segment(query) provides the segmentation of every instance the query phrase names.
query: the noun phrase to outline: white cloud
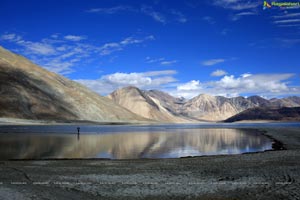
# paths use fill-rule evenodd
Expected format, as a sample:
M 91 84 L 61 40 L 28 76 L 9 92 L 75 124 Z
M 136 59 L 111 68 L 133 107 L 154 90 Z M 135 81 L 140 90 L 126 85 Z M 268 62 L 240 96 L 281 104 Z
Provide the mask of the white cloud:
M 127 46 L 142 43 L 146 41 L 150 41 L 155 39 L 153 35 L 150 35 L 140 39 L 135 38 L 131 37 L 127 37 L 119 42 L 111 43 L 106 43 L 100 47 L 93 44 L 89 44 L 88 40 L 81 41 L 87 37 L 71 35 L 62 36 L 56 33 L 49 36 L 49 38 L 45 38 L 38 41 L 29 41 L 24 39 L 20 36 L 14 33 L 9 34 L 5 34 L 0 36 L 0 40 L 14 44 L 17 52 L 26 56 L 31 60 L 41 66 L 53 72 L 63 74 L 63 75 L 68 74 L 74 72 L 74 67 L 78 66 L 82 67 L 86 66 L 91 59 L 95 60 L 100 59 L 102 55 L 107 55 L 117 51 L 123 50 Z M 70 43 L 69 40 L 76 41 Z
M 211 76 L 223 76 L 227 74 L 227 72 L 223 70 L 217 70 L 213 72 L 212 71 Z
M 203 60 L 202 65 L 209 66 L 215 65 L 221 63 L 225 62 L 225 59 L 211 59 L 209 60 L 204 61 Z
M 201 82 L 198 80 L 193 80 L 186 83 L 179 84 L 176 89 L 171 91 L 172 94 L 178 96 L 182 96 L 187 98 L 191 98 L 200 94 L 203 93 L 214 95 L 220 95 L 229 97 L 243 95 L 254 95 L 272 96 L 285 95 L 289 94 L 291 95 L 296 94 L 300 92 L 300 87 L 297 86 L 295 87 L 289 85 L 288 80 L 296 74 L 253 74 L 245 73 L 238 77 L 231 75 L 227 75 L 216 81 Z
M 177 60 L 167 60 L 164 58 L 163 57 L 159 58 L 152 58 L 148 56 L 147 58 L 146 56 L 146 63 L 156 63 L 162 65 L 172 65 L 178 62 Z
M 221 8 L 227 9 L 239 11 L 243 10 L 247 10 L 256 8 L 261 5 L 261 2 L 257 1 L 251 1 L 253 2 L 246 0 L 217 0 L 213 1 L 213 3 L 215 6 L 223 7 Z
M 232 21 L 236 21 L 240 19 L 245 16 L 250 16 L 257 15 L 257 13 L 255 12 L 242 12 L 235 14 L 231 19 Z
M 172 14 L 176 16 L 176 20 L 181 23 L 186 23 L 187 21 L 187 20 L 186 16 L 182 13 L 178 11 L 173 9 L 172 11 L 171 9 L 171 14 Z
M 252 74 L 249 73 L 245 73 L 240 76 L 244 78 L 251 76 Z
M 276 24 L 282 24 L 291 23 L 295 23 L 296 21 L 296 23 L 300 22 L 300 19 L 287 19 L 285 20 L 278 20 L 273 22 Z
M 146 56 L 146 63 L 155 63 L 160 62 L 165 60 L 165 58 L 161 57 L 163 58 L 152 58 L 148 56 L 147 58 Z
M 187 99 L 193 98 L 194 97 L 200 94 L 203 89 L 204 89 L 201 82 L 198 80 L 191 80 L 189 82 L 177 85 L 176 89 L 174 90 L 170 90 L 169 93 L 174 96 L 179 97 L 183 97 Z
M 196 80 L 192 80 L 192 81 L 186 83 L 178 86 L 177 89 L 177 90 L 182 91 L 189 91 L 198 90 L 202 88 L 200 83 L 197 79 L 197 82 Z
M 225 30 L 224 28 L 221 32 L 221 35 L 225 36 L 225 35 L 229 34 L 227 33 L 231 31 L 230 30 L 225 28 Z
M 52 55 L 56 53 L 55 49 L 52 45 L 38 42 L 23 41 L 19 41 L 18 44 L 24 46 L 27 50 L 28 51 L 27 54 L 33 53 L 31 54 L 46 55 Z
M 156 21 L 164 24 L 166 23 L 166 19 L 164 15 L 162 13 L 155 11 L 152 7 L 148 6 L 142 6 L 141 8 L 141 12 L 151 17 Z
M 145 76 L 156 76 L 169 75 L 173 75 L 177 73 L 177 71 L 173 70 L 161 70 L 159 71 L 150 71 L 142 73 L 141 74 Z
M 300 24 L 281 24 L 279 25 L 277 26 L 279 27 L 300 27 Z
M 144 5 L 138 8 L 138 7 L 127 6 L 121 5 L 122 6 L 118 6 L 106 8 L 93 8 L 86 11 L 87 12 L 92 13 L 107 14 L 111 15 L 112 14 L 117 14 L 123 12 L 129 12 L 142 14 L 148 16 L 149 16 L 154 20 L 160 23 L 166 24 L 169 20 L 169 23 L 171 20 L 174 21 L 181 23 L 186 23 L 187 19 L 185 15 L 181 12 L 177 10 L 173 9 L 164 9 L 164 13 L 158 11 L 153 8 L 152 6 Z
M 71 35 L 67 35 L 63 37 L 67 40 L 74 41 L 80 41 L 86 39 L 86 37 L 82 36 Z
M 16 35 L 17 34 L 12 33 L 14 34 L 5 34 L 0 37 L 1 40 L 16 41 L 21 40 L 21 37 Z
M 49 37 L 56 39 L 59 37 L 59 34 L 55 33 L 57 34 L 53 34 Z
M 122 44 L 116 43 L 107 43 L 103 45 L 100 48 L 100 55 L 108 55 L 114 52 L 123 50 L 122 46 L 120 45 Z
M 115 6 L 117 7 L 105 8 L 93 8 L 86 11 L 92 13 L 108 14 L 113 14 L 117 13 L 121 11 L 131 11 L 135 10 L 131 7 L 127 6 Z
M 171 60 L 169 61 L 163 61 L 159 64 L 164 65 L 171 65 L 177 63 L 177 60 Z
M 25 40 L 20 36 L 14 33 L 10 33 L 12 34 L 5 34 L 0 37 L 1 40 L 5 40 L 16 44 L 23 47 L 24 49 L 24 51 L 23 52 L 28 55 L 28 54 L 43 55 L 52 55 L 56 53 L 55 48 L 50 44 L 45 43 L 44 41 L 40 42 L 36 42 L 28 41 Z
M 209 16 L 205 16 L 201 19 L 209 23 L 210 24 L 215 24 L 216 23 L 213 17 Z
M 85 85 L 91 89 L 99 93 L 99 94 L 106 95 L 110 93 L 119 88 L 129 86 L 134 86 L 138 87 L 142 89 L 146 89 L 163 88 L 167 84 L 175 82 L 177 80 L 171 76 L 177 72 L 173 70 L 165 70 L 163 71 L 151 71 L 139 73 L 135 72 L 131 73 L 122 73 L 120 72 L 112 74 L 105 75 L 95 80 L 87 80 L 81 79 L 76 81 L 81 83 Z
M 123 50 L 124 48 L 125 47 L 132 44 L 137 44 L 142 43 L 148 40 L 155 40 L 154 36 L 152 35 L 150 35 L 146 37 L 141 39 L 136 39 L 132 37 L 128 37 L 122 40 L 123 41 L 107 43 L 103 45 L 99 48 L 100 52 L 100 55 L 108 55 L 114 52 Z
M 116 74 L 107 75 L 104 77 L 102 78 L 104 79 L 111 83 L 119 85 L 132 85 L 141 86 L 150 85 L 152 81 L 153 80 L 149 77 L 146 77 L 139 73 L 128 73 L 130 74 L 122 73 L 114 73 Z
M 119 43 L 122 45 L 126 45 L 140 43 L 143 41 L 141 40 L 134 39 L 130 37 L 129 38 L 125 38 L 124 40 Z
M 242 12 L 240 13 L 235 14 L 238 16 L 244 16 L 255 15 L 258 13 L 254 12 Z
M 63 61 L 51 61 L 47 63 L 44 66 L 47 70 L 64 75 L 66 74 L 73 73 L 71 72 L 75 71 L 70 68 L 75 64 L 73 62 Z
M 283 15 L 281 15 L 273 16 L 274 19 L 288 18 L 299 17 L 300 15 L 300 13 L 287 13 Z
M 281 81 L 287 80 L 293 76 L 295 75 L 293 74 L 261 74 L 251 75 L 249 74 L 245 75 L 236 78 L 232 75 L 228 76 L 224 76 L 221 80 L 216 82 L 211 85 L 220 89 L 225 89 L 229 91 L 233 91 L 238 93 L 253 92 L 251 93 L 260 92 L 271 92 L 273 93 L 284 92 L 288 91 L 288 88 L 287 83 Z
M 292 39 L 286 38 L 277 38 L 276 40 L 281 43 L 282 46 L 285 47 L 290 47 L 294 45 L 298 45 L 296 44 L 300 43 L 300 39 L 294 39 L 290 38 Z
M 283 15 L 278 15 L 271 17 L 274 19 L 273 23 L 276 24 L 277 27 L 284 27 L 282 28 L 291 27 L 299 27 L 300 25 L 300 18 L 299 20 L 300 13 L 288 13 L 288 11 L 285 11 Z
M 154 35 L 150 35 L 144 38 L 147 40 L 155 40 L 155 39 Z

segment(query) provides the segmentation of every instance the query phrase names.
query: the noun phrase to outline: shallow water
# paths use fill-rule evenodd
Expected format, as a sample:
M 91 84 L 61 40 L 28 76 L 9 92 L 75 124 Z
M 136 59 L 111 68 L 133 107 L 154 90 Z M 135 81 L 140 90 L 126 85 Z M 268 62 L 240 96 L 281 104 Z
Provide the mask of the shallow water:
M 70 158 L 100 158 L 123 159 L 156 158 L 176 158 L 188 156 L 218 155 L 223 154 L 238 154 L 248 152 L 257 152 L 272 149 L 272 140 L 262 135 L 254 129 L 245 129 L 226 127 L 215 127 L 209 128 L 204 126 L 200 128 L 195 125 L 184 126 L 184 125 L 162 125 L 158 126 L 82 126 L 78 136 L 76 126 L 4 126 L 0 127 L 0 160 L 15 159 L 37 159 Z

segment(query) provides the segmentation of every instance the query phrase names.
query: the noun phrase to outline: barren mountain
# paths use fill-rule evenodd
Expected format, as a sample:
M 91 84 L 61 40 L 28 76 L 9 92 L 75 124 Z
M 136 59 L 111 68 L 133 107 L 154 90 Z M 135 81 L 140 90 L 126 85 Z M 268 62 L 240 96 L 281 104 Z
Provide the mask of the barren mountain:
M 280 99 L 276 99 L 268 100 L 258 96 L 252 96 L 247 98 L 241 97 L 228 98 L 220 96 L 213 96 L 206 94 L 199 95 L 187 101 L 184 99 L 174 97 L 164 92 L 156 90 L 142 91 L 135 87 L 128 87 L 117 90 L 108 96 L 117 103 L 123 106 L 133 112 L 146 118 L 152 119 L 165 122 L 185 122 L 193 120 L 200 121 L 222 121 L 239 113 L 250 108 L 261 107 L 269 108 L 292 107 L 300 106 L 300 97 L 291 97 Z
M 290 97 L 279 99 L 276 98 L 270 99 L 271 106 L 274 107 L 280 108 L 281 107 L 296 107 L 300 105 L 300 97 L 292 96 L 294 97 Z
M 271 105 L 270 101 L 267 101 L 269 100 L 263 98 L 259 96 L 251 96 L 247 98 L 247 99 L 257 106 L 270 107 Z
M 248 109 L 257 107 L 268 108 L 295 107 L 300 106 L 300 97 L 289 97 L 281 99 L 274 99 L 268 100 L 258 96 L 252 96 L 247 98 L 241 97 L 228 98 L 220 96 L 213 96 L 205 94 L 202 94 L 196 97 L 195 97 L 183 104 L 181 108 L 181 113 L 182 113 L 188 116 L 196 118 L 200 120 L 215 121 L 219 121 L 224 120 L 237 114 L 243 111 Z
M 112 100 L 120 105 L 137 114 L 146 118 L 156 120 L 162 122 L 190 122 L 194 120 L 176 114 L 175 108 L 176 100 L 175 98 L 165 93 L 161 92 L 157 92 L 152 91 L 146 92 L 147 91 L 142 91 L 135 87 L 130 86 L 128 87 L 122 88 L 115 91 L 108 96 Z
M 0 117 L 11 118 L 54 120 L 80 120 L 103 121 L 109 122 L 116 121 L 130 121 L 145 120 L 145 119 L 116 104 L 105 97 L 102 97 L 76 82 L 70 80 L 54 73 L 48 71 L 36 65 L 25 58 L 10 52 L 0 46 Z
M 181 108 L 181 112 L 189 116 L 196 118 L 200 120 L 215 121 L 223 120 L 236 114 L 244 110 L 256 106 L 252 102 L 248 100 L 243 97 L 229 98 L 218 96 L 213 96 L 205 94 L 202 94 L 193 98 L 185 103 Z
M 297 104 L 298 105 L 300 105 L 300 97 L 295 96 L 291 96 L 291 97 L 284 98 L 287 99 Z
M 157 99 L 164 108 L 165 108 L 170 112 L 176 115 L 178 115 L 180 111 L 180 109 L 185 102 L 185 99 L 183 98 L 176 98 L 172 96 L 167 93 L 157 90 L 150 90 L 148 91 L 142 91 L 146 94 L 152 98 Z

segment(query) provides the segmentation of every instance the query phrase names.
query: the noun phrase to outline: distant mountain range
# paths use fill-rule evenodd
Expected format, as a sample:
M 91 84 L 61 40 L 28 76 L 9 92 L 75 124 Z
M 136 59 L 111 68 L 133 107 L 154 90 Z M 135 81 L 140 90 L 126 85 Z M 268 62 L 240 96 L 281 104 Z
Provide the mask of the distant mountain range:
M 201 121 L 220 121 L 224 120 L 235 121 L 234 115 L 239 120 L 248 119 L 251 114 L 251 119 L 261 119 L 261 115 L 271 115 L 267 110 L 273 109 L 272 111 L 279 109 L 282 117 L 272 118 L 277 120 L 286 119 L 292 119 L 289 117 L 285 118 L 284 115 L 288 113 L 279 108 L 287 107 L 300 107 L 300 97 L 295 96 L 279 99 L 272 99 L 268 100 L 258 96 L 252 96 L 247 98 L 241 97 L 228 98 L 220 96 L 213 96 L 205 94 L 201 94 L 189 100 L 181 98 L 176 98 L 164 92 L 156 90 L 145 91 L 135 87 L 130 86 L 116 90 L 106 97 L 103 97 L 90 90 L 78 83 L 56 74 L 48 71 L 38 66 L 21 56 L 12 53 L 0 46 L 0 118 L 15 118 L 39 120 L 85 120 L 101 122 L 151 122 L 156 121 L 166 123 L 193 123 Z M 260 116 L 254 117 L 257 110 Z
M 221 121 L 231 117 L 248 109 L 260 107 L 265 108 L 295 107 L 300 106 L 300 97 L 291 97 L 280 99 L 274 99 L 268 100 L 258 96 L 252 96 L 247 98 L 241 97 L 228 98 L 220 96 L 214 96 L 203 94 L 197 96 L 187 101 L 183 99 L 173 97 L 170 95 L 161 91 L 154 90 L 146 91 L 141 90 L 135 87 L 129 86 L 131 87 L 122 88 L 115 91 L 108 96 L 110 99 L 133 112 L 146 118 L 153 119 L 153 120 L 171 122 L 184 122 L 207 121 Z

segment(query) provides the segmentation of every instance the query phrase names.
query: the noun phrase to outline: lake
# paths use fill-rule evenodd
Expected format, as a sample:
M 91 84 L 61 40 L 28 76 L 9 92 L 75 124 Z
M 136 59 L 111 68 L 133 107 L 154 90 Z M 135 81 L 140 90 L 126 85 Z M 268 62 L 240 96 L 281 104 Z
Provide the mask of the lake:
M 66 158 L 70 159 L 93 158 L 128 159 L 153 158 L 177 158 L 191 156 L 238 154 L 249 152 L 258 152 L 272 149 L 272 145 L 273 141 L 252 128 L 266 125 L 240 124 L 231 125 L 225 124 L 179 125 L 167 125 L 144 125 L 136 126 L 130 125 L 104 126 L 80 126 L 80 134 L 77 134 L 77 126 L 72 125 L 38 126 L 0 126 L 0 160 L 17 159 L 59 159 Z M 299 126 L 299 124 L 280 124 L 280 126 Z M 269 126 L 279 126 L 277 123 Z

